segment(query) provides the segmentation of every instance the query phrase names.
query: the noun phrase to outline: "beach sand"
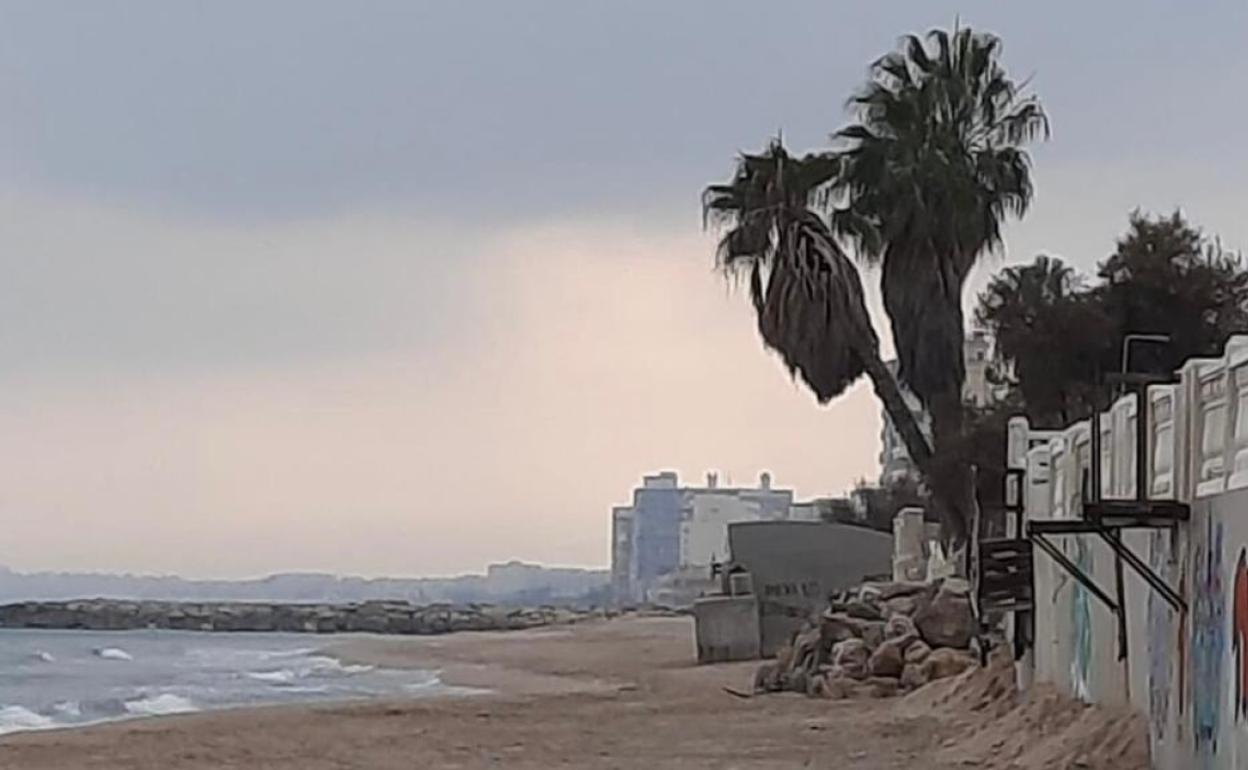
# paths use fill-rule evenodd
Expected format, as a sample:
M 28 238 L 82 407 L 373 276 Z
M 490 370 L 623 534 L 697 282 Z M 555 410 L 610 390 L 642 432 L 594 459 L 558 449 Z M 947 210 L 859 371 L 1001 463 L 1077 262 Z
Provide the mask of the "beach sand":
M 743 700 L 722 690 L 726 686 L 748 691 L 756 663 L 694 666 L 692 624 L 688 618 L 629 618 L 533 631 L 417 638 L 380 638 L 327 643 L 328 651 L 347 660 L 390 666 L 440 669 L 446 683 L 491 690 L 484 694 L 395 701 L 225 711 L 0 737 L 0 768 L 7 770 L 184 770 L 218 768 L 257 770 L 407 770 L 465 768 L 647 768 L 729 769 L 856 768 L 860 770 L 967 767 L 949 748 L 966 734 L 967 721 L 942 716 L 942 710 L 905 708 L 905 700 L 833 702 L 783 694 Z

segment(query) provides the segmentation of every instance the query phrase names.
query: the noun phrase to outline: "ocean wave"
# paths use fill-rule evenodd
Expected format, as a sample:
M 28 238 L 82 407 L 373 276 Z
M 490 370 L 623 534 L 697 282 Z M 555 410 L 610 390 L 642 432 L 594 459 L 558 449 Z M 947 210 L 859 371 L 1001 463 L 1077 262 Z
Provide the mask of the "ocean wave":
M 57 726 L 57 722 L 53 719 L 20 706 L 11 705 L 0 707 L 0 735 L 17 731 L 47 729 Z
M 36 650 L 30 654 L 29 658 L 34 661 L 46 663 L 51 663 L 55 662 L 55 658 L 48 652 L 41 650 Z
M 123 649 L 114 647 L 104 647 L 93 650 L 94 655 L 102 659 L 122 661 L 132 661 L 133 657 Z
M 313 679 L 343 678 L 372 672 L 376 668 L 370 665 L 344 664 L 337 659 L 325 656 L 312 656 L 292 663 L 289 667 L 245 672 L 244 676 L 249 679 L 279 686 L 287 686 L 302 680 Z M 288 691 L 295 691 L 291 687 L 283 687 Z
M 283 669 L 274 671 L 268 671 L 246 672 L 245 677 L 258 681 L 275 684 L 284 684 L 294 681 L 298 676 L 295 671 L 288 669 Z
M 306 657 L 318 652 L 317 648 L 308 647 L 289 650 L 262 652 L 261 656 L 266 659 L 280 659 Z
M 311 672 L 316 675 L 337 675 L 348 676 L 366 673 L 375 670 L 375 666 L 359 664 L 345 664 L 335 658 L 320 656 L 315 656 L 307 659 Z
M 414 671 L 410 672 L 412 676 L 420 676 L 420 680 L 406 683 L 403 689 L 407 691 L 416 691 L 442 687 L 444 684 L 441 678 L 441 670 L 434 671 Z
M 58 714 L 63 715 L 72 719 L 77 719 L 83 717 L 81 705 L 75 701 L 63 701 L 55 703 L 51 709 Z
M 133 700 L 126 701 L 125 708 L 128 713 L 138 716 L 153 716 L 194 712 L 200 710 L 189 699 L 169 693 Z

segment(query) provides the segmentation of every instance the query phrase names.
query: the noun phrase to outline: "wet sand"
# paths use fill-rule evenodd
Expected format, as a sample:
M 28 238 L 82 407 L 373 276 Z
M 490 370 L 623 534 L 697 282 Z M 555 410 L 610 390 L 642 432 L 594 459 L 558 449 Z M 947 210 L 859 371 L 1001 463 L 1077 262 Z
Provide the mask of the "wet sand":
M 525 632 L 456 635 L 431 638 L 377 638 L 327 644 L 330 652 L 346 659 L 391 667 L 439 668 L 446 683 L 491 690 L 482 694 L 397 701 L 222 711 L 0 738 L 0 768 L 28 770 L 206 770 L 211 767 L 256 770 L 406 770 L 466 768 L 563 768 L 728 769 L 854 768 L 861 770 L 967 767 L 943 750 L 967 729 L 936 709 L 916 712 L 899 701 L 828 702 L 788 694 L 742 700 L 723 691 L 724 686 L 748 690 L 755 663 L 695 666 L 691 622 L 688 618 L 632 618 Z

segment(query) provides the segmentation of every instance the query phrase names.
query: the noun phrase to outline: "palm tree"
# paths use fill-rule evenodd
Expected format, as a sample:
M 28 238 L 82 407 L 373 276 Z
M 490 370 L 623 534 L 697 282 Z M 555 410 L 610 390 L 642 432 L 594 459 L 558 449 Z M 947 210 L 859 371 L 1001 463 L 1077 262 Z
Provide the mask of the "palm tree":
M 931 412 L 935 451 L 956 443 L 965 422 L 962 389 L 964 379 L 962 290 L 968 273 L 981 256 L 1001 246 L 1001 226 L 1008 216 L 1022 217 L 1033 197 L 1029 158 L 1022 146 L 1048 133 L 1048 121 L 1038 101 L 1008 77 L 999 63 L 1001 44 L 997 37 L 963 28 L 950 33 L 934 29 L 925 42 L 912 35 L 903 38 L 898 49 L 873 63 L 867 85 L 848 102 L 858 121 L 833 135 L 840 147 L 825 162 L 836 164 L 836 174 L 820 193 L 819 204 L 829 210 L 833 232 L 850 240 L 867 263 L 880 265 L 884 305 L 891 322 L 901 378 Z M 972 501 L 969 467 L 927 481 L 949 509 L 942 511 L 947 536 L 956 543 L 965 540 Z
M 1056 258 L 1040 255 L 1031 264 L 1008 267 L 995 275 L 980 295 L 975 322 L 995 335 L 997 358 L 1012 370 L 1013 387 L 1020 393 L 1032 426 L 1059 428 L 1086 414 L 1103 395 L 1099 374 L 1118 351 L 1116 344 L 1120 338 L 1102 300 L 1104 292 L 1090 292 L 1074 269 Z M 1054 355 L 1055 345 L 1061 345 L 1061 355 Z
M 836 163 L 824 155 L 791 156 L 777 138 L 761 154 L 741 154 L 730 183 L 708 186 L 703 195 L 704 224 L 722 226 L 725 230 L 717 249 L 717 263 L 726 274 L 746 278 L 764 345 L 778 353 L 792 375 L 808 385 L 821 405 L 840 394 L 862 374 L 867 374 L 915 462 L 923 469 L 931 459 L 931 448 L 901 394 L 897 382 L 879 356 L 879 342 L 866 309 L 859 271 L 838 245 L 822 218 L 808 207 L 812 194 L 834 174 Z

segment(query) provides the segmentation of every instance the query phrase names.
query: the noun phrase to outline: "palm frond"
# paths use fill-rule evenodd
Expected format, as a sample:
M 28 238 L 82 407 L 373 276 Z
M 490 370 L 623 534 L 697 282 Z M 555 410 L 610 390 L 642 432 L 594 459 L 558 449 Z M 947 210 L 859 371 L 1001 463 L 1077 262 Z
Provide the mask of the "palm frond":
M 1024 145 L 1049 135 L 1048 119 L 1036 97 L 1025 95 L 1000 65 L 1001 41 L 995 36 L 957 25 L 952 31 L 934 29 L 923 38 L 911 34 L 872 65 L 868 81 L 848 102 L 855 121 L 832 136 L 840 163 L 836 177 L 819 192 L 814 203 L 828 214 L 831 232 L 853 245 L 860 258 L 883 265 L 881 277 L 903 378 L 926 404 L 961 378 L 961 287 L 978 257 L 1001 247 L 1005 221 L 1025 215 L 1033 196 L 1030 159 Z
M 704 224 L 725 229 L 715 252 L 718 266 L 727 273 L 746 280 L 764 345 L 778 354 L 792 376 L 807 384 L 822 404 L 841 393 L 864 372 L 863 350 L 877 351 L 878 343 L 864 303 L 860 275 L 819 216 L 808 208 L 813 196 L 839 174 L 841 158 L 827 153 L 793 157 L 777 138 L 760 154 L 741 153 L 729 183 L 707 186 L 702 197 Z

